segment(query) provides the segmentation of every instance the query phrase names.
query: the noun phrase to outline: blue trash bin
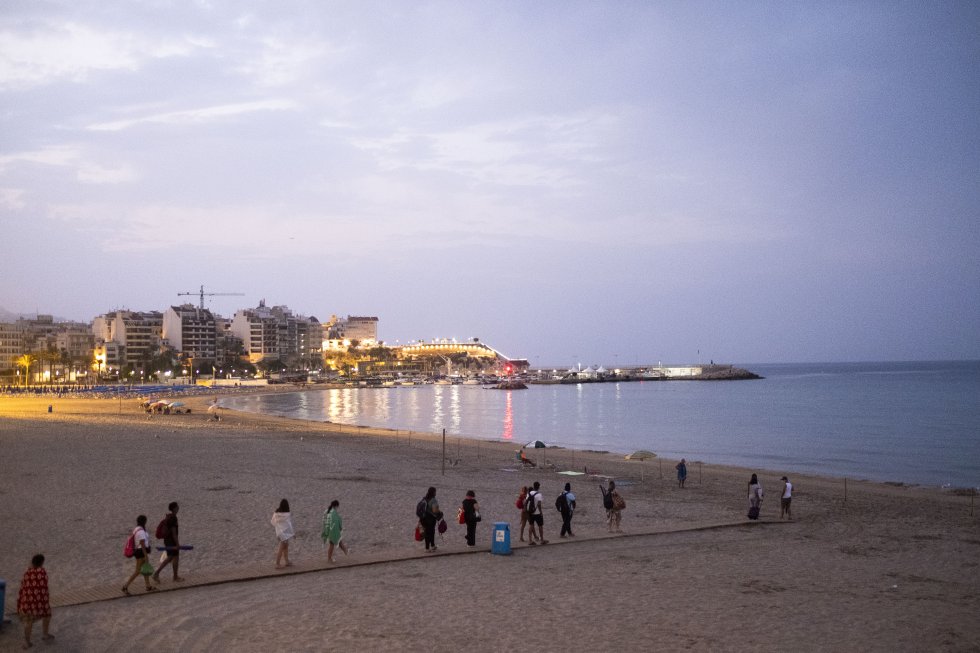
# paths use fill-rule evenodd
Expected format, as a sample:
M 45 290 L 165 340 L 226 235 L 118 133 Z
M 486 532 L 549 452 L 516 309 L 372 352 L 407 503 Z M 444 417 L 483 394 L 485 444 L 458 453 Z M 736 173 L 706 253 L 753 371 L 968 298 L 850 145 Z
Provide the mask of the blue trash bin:
M 509 522 L 495 522 L 493 530 L 491 549 L 491 553 L 497 555 L 511 555 L 509 526 Z

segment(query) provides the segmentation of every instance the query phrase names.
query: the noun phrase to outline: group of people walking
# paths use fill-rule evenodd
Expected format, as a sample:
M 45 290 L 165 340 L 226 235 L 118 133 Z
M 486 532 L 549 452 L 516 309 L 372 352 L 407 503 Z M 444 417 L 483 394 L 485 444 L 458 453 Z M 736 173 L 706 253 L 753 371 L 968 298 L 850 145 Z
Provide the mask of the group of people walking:
M 747 517 L 751 520 L 758 520 L 764 495 L 763 488 L 756 474 L 752 474 L 748 484 L 748 512 Z M 789 480 L 787 476 L 782 476 L 780 480 L 783 482 L 780 503 L 780 519 L 787 519 L 792 520 L 791 506 L 793 490 L 793 485 Z
M 150 559 L 151 539 L 147 529 L 147 516 L 140 514 L 124 548 L 125 556 L 133 559 L 133 570 L 122 587 L 122 593 L 129 595 L 129 586 L 142 575 L 146 592 L 155 591 L 162 571 L 170 565 L 175 583 L 184 580 L 179 574 L 179 558 L 181 550 L 193 548 L 180 544 L 178 515 L 179 505 L 171 501 L 167 513 L 157 526 L 153 535 L 164 542 L 159 566 L 155 570 Z M 42 620 L 42 638 L 47 641 L 54 638 L 49 632 L 51 613 L 44 554 L 36 554 L 21 582 L 16 609 L 24 624 L 25 648 L 32 646 L 31 639 L 34 621 Z M 522 487 L 514 503 L 520 514 L 520 541 L 536 546 L 549 543 L 544 534 L 544 498 L 539 481 Z M 436 552 L 435 534 L 447 531 L 443 512 L 436 497 L 437 489 L 430 486 L 416 508 L 417 523 L 416 538 L 424 543 L 426 552 Z M 276 538 L 275 568 L 280 569 L 293 566 L 289 559 L 289 543 L 296 537 L 288 500 L 283 498 L 271 518 Z M 339 511 L 339 500 L 333 499 L 323 514 L 321 525 L 321 538 L 327 549 L 327 563 L 334 563 L 334 552 L 338 548 L 346 554 L 351 553 L 343 539 L 343 521 Z M 599 485 L 609 533 L 621 533 L 621 518 L 627 504 L 610 478 L 606 487 Z M 457 509 L 458 523 L 466 527 L 464 538 L 468 547 L 476 547 L 476 526 L 482 519 L 475 491 L 468 490 Z M 553 502 L 561 518 L 560 538 L 574 537 L 572 522 L 577 506 L 577 499 L 569 482 Z M 758 519 L 764 496 L 763 488 L 756 474 L 752 474 L 748 484 L 748 519 Z M 781 476 L 782 487 L 780 518 L 792 519 L 791 505 L 794 486 L 786 476 Z M 677 466 L 679 487 L 683 488 L 686 477 L 686 465 L 683 459 Z
M 275 569 L 281 569 L 292 566 L 288 554 L 290 541 L 296 537 L 289 504 L 287 499 L 283 498 L 272 516 L 271 523 L 274 527 L 277 541 L 276 552 Z M 321 525 L 321 539 L 327 547 L 327 562 L 333 564 L 335 548 L 339 548 L 348 556 L 349 550 L 342 538 L 343 523 L 339 510 L 339 500 L 334 499 L 323 514 Z
M 160 572 L 168 565 L 172 567 L 173 579 L 176 583 L 184 580 L 179 575 L 179 558 L 181 547 L 179 539 L 179 524 L 177 516 L 179 505 L 172 501 L 168 506 L 168 512 L 160 522 L 155 531 L 155 536 L 163 541 L 163 554 L 158 568 L 154 569 L 150 556 L 151 550 L 150 537 L 146 529 L 147 517 L 141 514 L 136 518 L 136 524 L 125 544 L 124 555 L 134 560 L 134 569 L 122 587 L 122 592 L 128 595 L 131 583 L 139 576 L 143 576 L 146 591 L 155 591 L 156 587 L 151 584 L 151 578 L 156 584 L 160 582 Z

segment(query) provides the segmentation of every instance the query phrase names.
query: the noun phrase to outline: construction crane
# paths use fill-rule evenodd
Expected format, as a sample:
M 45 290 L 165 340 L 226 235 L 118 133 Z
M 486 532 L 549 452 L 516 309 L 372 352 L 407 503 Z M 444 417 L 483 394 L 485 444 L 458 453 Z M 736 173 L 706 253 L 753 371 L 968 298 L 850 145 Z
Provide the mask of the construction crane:
M 244 293 L 219 293 L 213 292 L 205 293 L 203 285 L 200 288 L 199 292 L 183 292 L 177 293 L 178 296 L 195 295 L 199 295 L 200 301 L 199 308 L 203 310 L 204 308 L 204 296 L 244 296 Z

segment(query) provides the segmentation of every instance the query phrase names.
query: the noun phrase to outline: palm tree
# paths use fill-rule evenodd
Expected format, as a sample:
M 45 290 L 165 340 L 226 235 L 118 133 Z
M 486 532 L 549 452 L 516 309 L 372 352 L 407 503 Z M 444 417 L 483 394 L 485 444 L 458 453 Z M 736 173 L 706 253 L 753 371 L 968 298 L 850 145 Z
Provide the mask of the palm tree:
M 38 361 L 32 354 L 24 354 L 15 360 L 15 364 L 20 367 L 24 367 L 25 371 L 24 377 L 25 379 L 24 386 L 28 385 L 29 371 L 31 366 Z

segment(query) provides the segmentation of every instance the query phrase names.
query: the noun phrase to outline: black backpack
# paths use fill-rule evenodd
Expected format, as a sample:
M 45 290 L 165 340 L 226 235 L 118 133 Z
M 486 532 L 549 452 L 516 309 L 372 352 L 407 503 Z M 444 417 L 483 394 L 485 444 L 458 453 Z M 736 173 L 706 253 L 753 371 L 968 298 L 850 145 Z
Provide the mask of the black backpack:
M 428 506 L 428 501 L 424 498 L 418 502 L 416 509 L 416 514 L 419 519 L 423 519 L 426 514 Z
M 563 512 L 567 511 L 568 507 L 567 495 L 563 492 L 562 494 L 557 497 L 555 503 L 555 507 L 559 512 Z
M 537 509 L 537 492 L 533 491 L 528 493 L 527 497 L 525 500 L 525 509 L 529 516 L 535 513 Z
M 608 492 L 600 486 L 603 496 L 603 505 L 605 509 L 609 510 L 613 508 L 613 501 L 612 492 Z

